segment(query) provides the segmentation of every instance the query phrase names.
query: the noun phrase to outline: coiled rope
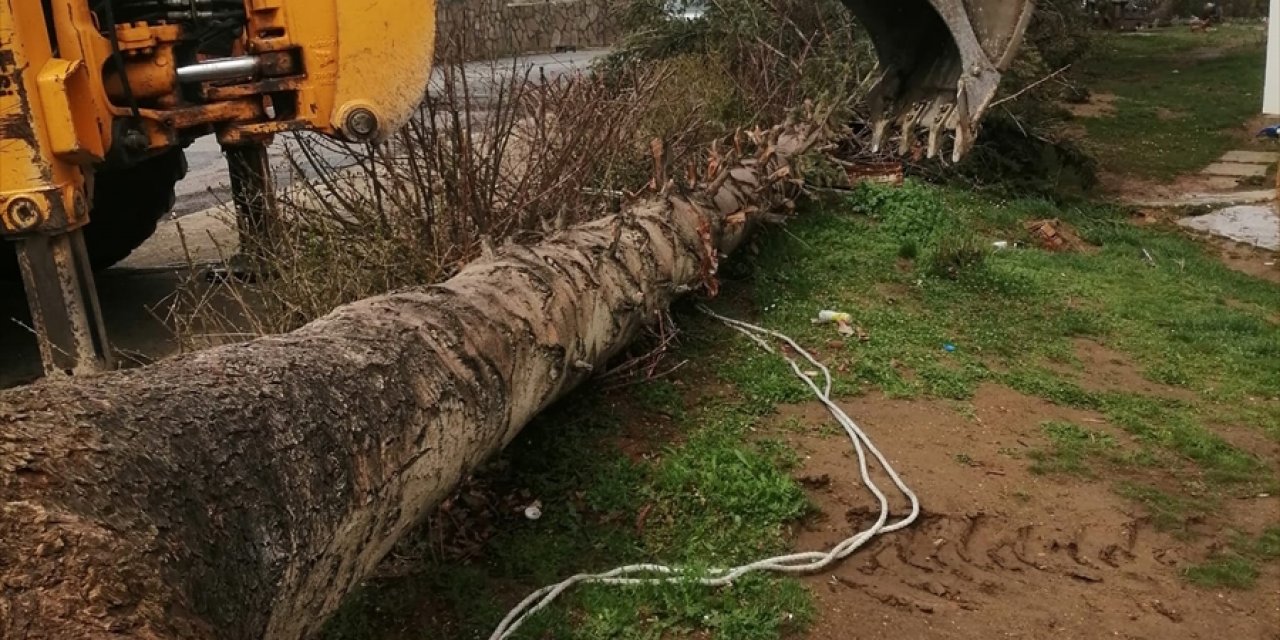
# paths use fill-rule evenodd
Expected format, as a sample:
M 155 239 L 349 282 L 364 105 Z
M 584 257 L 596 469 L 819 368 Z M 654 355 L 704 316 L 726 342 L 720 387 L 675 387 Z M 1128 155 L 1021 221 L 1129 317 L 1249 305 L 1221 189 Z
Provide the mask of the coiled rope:
M 920 513 L 920 501 L 863 430 L 831 398 L 833 380 L 829 369 L 791 338 L 781 333 L 720 315 L 700 305 L 700 311 L 746 336 L 767 352 L 784 358 L 796 376 L 806 384 L 846 432 L 856 452 L 862 481 L 879 503 L 879 516 L 873 524 L 825 552 L 804 552 L 773 557 L 737 567 L 710 570 L 699 577 L 690 577 L 683 568 L 654 564 L 637 564 L 620 567 L 604 573 L 575 575 L 563 581 L 535 591 L 513 608 L 492 633 L 489 640 L 506 640 L 533 616 L 548 606 L 571 587 L 581 584 L 623 585 L 698 584 L 713 588 L 725 586 L 752 572 L 768 572 L 793 575 L 819 572 L 849 557 L 874 537 L 906 528 L 916 521 Z M 871 477 L 868 461 L 868 451 L 891 479 L 898 492 L 910 501 L 910 513 L 891 524 L 889 499 Z M 769 342 L 769 338 L 783 342 L 821 373 L 824 385 L 820 387 L 792 355 L 778 352 Z

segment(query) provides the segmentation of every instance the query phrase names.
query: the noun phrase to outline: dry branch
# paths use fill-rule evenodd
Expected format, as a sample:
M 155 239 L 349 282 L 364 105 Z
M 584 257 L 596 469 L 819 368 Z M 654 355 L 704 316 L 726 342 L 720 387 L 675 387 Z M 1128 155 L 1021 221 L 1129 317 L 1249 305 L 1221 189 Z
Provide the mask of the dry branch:
M 507 246 L 440 285 L 410 289 L 348 305 L 292 333 L 193 354 L 141 369 L 86 379 L 51 381 L 0 395 L 0 636 L 7 638 L 301 638 L 314 633 L 350 590 L 366 578 L 395 542 L 476 466 L 508 443 L 533 416 L 603 366 L 680 293 L 714 281 L 717 257 L 736 248 L 754 223 L 791 205 L 791 162 L 829 137 L 825 118 L 809 118 L 735 140 L 733 159 L 722 158 L 689 195 L 668 183 L 661 196 L 613 216 L 563 231 L 535 246 Z

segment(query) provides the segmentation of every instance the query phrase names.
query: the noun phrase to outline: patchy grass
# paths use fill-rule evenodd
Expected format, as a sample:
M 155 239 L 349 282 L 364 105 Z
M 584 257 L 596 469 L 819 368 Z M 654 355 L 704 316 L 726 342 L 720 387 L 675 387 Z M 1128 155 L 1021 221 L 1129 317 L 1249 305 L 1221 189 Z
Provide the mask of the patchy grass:
M 1198 586 L 1209 588 L 1217 588 L 1248 589 L 1253 587 L 1261 573 L 1259 564 L 1280 559 L 1280 527 L 1270 527 L 1254 540 L 1244 536 L 1238 536 L 1232 542 L 1228 551 L 1221 552 L 1203 563 L 1186 568 L 1183 573 L 1189 581 Z
M 1205 428 L 1206 419 L 1232 414 L 1238 404 L 1250 407 L 1257 426 L 1270 433 L 1280 419 L 1280 330 L 1265 310 L 1280 307 L 1280 287 L 1224 268 L 1205 247 L 1174 230 L 1130 226 L 1123 211 L 1105 206 L 1080 206 L 1064 210 L 1041 200 L 992 201 L 961 192 L 910 184 L 889 198 L 873 188 L 865 191 L 878 208 L 871 217 L 863 196 L 807 213 L 784 234 L 770 234 L 755 269 L 753 295 L 762 320 L 824 349 L 833 364 L 849 375 L 841 376 L 844 394 L 876 386 L 892 396 L 969 399 L 980 382 L 995 381 L 1060 404 L 1098 411 L 1138 437 L 1229 478 L 1261 468 L 1259 462 Z M 1051 253 L 1034 249 L 990 251 L 953 279 L 933 276 L 926 266 L 899 258 L 902 243 L 914 240 L 925 253 L 953 229 L 965 228 L 988 248 L 995 239 L 1029 243 L 1020 222 L 1052 215 L 1072 223 L 1098 250 L 1079 253 Z M 1086 336 L 1130 355 L 1151 381 L 1193 391 L 1201 402 L 1182 402 L 1121 391 L 1092 392 L 1044 365 L 1074 359 L 1073 338 Z M 744 346 L 713 355 L 717 368 L 751 398 L 768 403 L 800 401 L 804 392 L 789 384 L 785 366 Z M 848 311 L 869 340 L 843 340 L 829 327 L 808 322 L 821 308 Z M 1143 258 L 1143 248 L 1157 258 L 1154 266 Z
M 1048 422 L 1041 426 L 1049 441 L 1050 445 L 1047 450 L 1036 450 L 1031 453 L 1031 459 L 1035 462 L 1030 468 L 1037 473 L 1069 473 L 1090 476 L 1094 474 L 1087 464 L 1088 458 L 1097 455 L 1110 454 L 1118 449 L 1118 445 L 1113 437 L 1104 433 L 1087 429 L 1068 422 Z
M 1222 587 L 1237 589 L 1244 589 L 1251 588 L 1255 583 L 1259 574 L 1256 564 L 1247 558 L 1235 555 L 1228 555 L 1214 558 L 1202 564 L 1189 567 L 1184 570 L 1184 575 L 1189 581 L 1198 586 L 1209 588 Z
M 1228 25 L 1210 34 L 1193 34 L 1181 27 L 1158 31 L 1146 38 L 1114 33 L 1099 36 L 1093 55 L 1082 70 L 1084 81 L 1094 93 L 1116 95 L 1114 114 L 1077 120 L 1087 131 L 1087 148 L 1097 156 L 1104 170 L 1166 181 L 1208 165 L 1226 151 L 1245 144 L 1239 133 L 1241 124 L 1258 114 L 1265 69 L 1265 32 L 1256 25 Z
M 671 418 L 680 418 L 684 416 L 683 400 L 678 387 L 670 381 L 658 379 L 650 381 L 634 388 L 634 397 L 643 410 L 664 415 Z
M 836 391 L 850 395 L 876 388 L 893 397 L 971 398 L 980 384 L 996 382 L 1061 405 L 1097 412 L 1129 435 L 1124 441 L 1074 425 L 1055 423 L 1044 426 L 1048 445 L 1035 453 L 1031 463 L 1037 472 L 1130 477 L 1137 483 L 1117 490 L 1144 506 L 1162 526 L 1175 530 L 1200 513 L 1214 511 L 1218 496 L 1235 491 L 1274 489 L 1276 468 L 1223 437 L 1208 425 L 1233 423 L 1275 439 L 1280 428 L 1280 328 L 1267 315 L 1280 305 L 1279 287 L 1226 269 L 1205 246 L 1173 229 L 1130 226 L 1124 211 L 1104 205 L 1061 206 L 1039 200 L 1000 200 L 911 182 L 898 190 L 868 187 L 848 201 L 831 203 L 800 218 L 783 234 L 770 234 L 754 267 L 752 297 L 760 321 L 820 347 L 824 360 L 841 372 Z M 1129 357 L 1148 381 L 1178 391 L 1177 399 L 1121 388 L 1084 388 L 1081 381 L 1049 365 L 1076 361 L 1075 339 L 1085 336 Z M 709 355 L 712 365 L 760 405 L 803 400 L 781 363 L 750 353 L 745 345 Z M 990 248 L 996 239 L 1031 245 L 1021 223 L 1052 216 L 1068 222 L 1095 248 L 1085 252 L 1053 253 L 1031 248 L 997 251 Z M 961 267 L 940 273 L 927 257 L 961 233 L 983 252 L 979 258 L 951 262 Z M 820 308 L 848 311 L 869 340 L 843 339 L 830 328 L 808 321 Z M 1162 478 L 1161 486 L 1204 486 L 1205 495 L 1167 495 L 1139 483 L 1145 478 Z
M 1144 507 L 1154 526 L 1160 530 L 1170 532 L 1183 537 L 1191 536 L 1190 525 L 1202 519 L 1216 507 L 1215 503 L 1203 498 L 1189 495 L 1173 494 L 1154 486 L 1126 481 L 1115 486 L 1117 493 L 1136 502 Z
M 1252 553 L 1266 560 L 1280 560 L 1280 524 L 1269 528 L 1260 535 L 1258 539 L 1254 541 L 1250 549 Z

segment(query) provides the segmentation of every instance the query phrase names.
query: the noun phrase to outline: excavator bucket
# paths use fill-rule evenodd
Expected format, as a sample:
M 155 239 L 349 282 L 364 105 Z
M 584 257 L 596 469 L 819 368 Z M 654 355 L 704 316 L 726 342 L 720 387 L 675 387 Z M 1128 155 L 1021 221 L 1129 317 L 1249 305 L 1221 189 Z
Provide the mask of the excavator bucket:
M 879 75 L 869 95 L 873 133 L 873 146 L 878 150 L 895 129 L 900 133 L 900 153 L 907 153 L 921 128 L 927 132 L 927 156 L 936 157 L 946 131 L 954 132 L 953 159 L 958 160 L 973 146 L 976 127 L 995 97 L 1003 73 L 1012 62 L 1034 10 L 1034 0 L 842 0 L 868 31 L 879 56 Z

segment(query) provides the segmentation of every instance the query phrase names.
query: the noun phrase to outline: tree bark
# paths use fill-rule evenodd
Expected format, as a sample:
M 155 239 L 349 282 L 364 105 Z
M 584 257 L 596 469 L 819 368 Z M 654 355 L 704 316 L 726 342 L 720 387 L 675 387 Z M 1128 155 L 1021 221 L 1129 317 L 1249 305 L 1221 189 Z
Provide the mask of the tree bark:
M 713 162 L 684 196 L 667 180 L 663 195 L 615 216 L 568 230 L 533 247 L 511 246 L 470 266 L 448 282 L 385 295 L 343 307 L 295 332 L 176 358 L 146 368 L 90 378 L 53 380 L 0 395 L 0 635 L 4 638 L 301 638 L 315 633 L 349 591 L 365 579 L 403 533 L 422 519 L 463 477 L 513 438 L 534 415 L 590 376 L 679 294 L 713 279 L 718 255 L 736 248 L 753 222 L 789 203 L 791 161 L 828 137 L 827 127 L 807 121 L 756 133 Z

